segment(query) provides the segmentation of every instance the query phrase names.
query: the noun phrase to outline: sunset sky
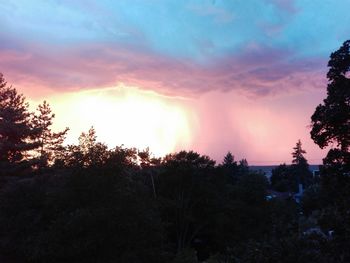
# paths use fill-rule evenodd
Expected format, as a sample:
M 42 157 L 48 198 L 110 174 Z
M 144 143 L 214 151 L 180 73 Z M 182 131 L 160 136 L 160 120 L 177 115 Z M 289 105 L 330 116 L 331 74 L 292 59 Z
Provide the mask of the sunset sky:
M 327 64 L 330 53 L 338 49 L 344 41 L 350 38 L 350 0 L 228 0 L 224 1 L 146 0 L 140 1 L 126 0 L 110 1 L 74 0 L 0 0 L 0 69 L 7 81 L 25 95 L 33 108 L 44 100 L 48 101 L 56 114 L 55 129 L 70 128 L 66 143 L 76 143 L 80 133 L 93 125 L 96 129 L 99 140 L 106 143 L 111 147 L 122 144 L 142 148 L 149 146 L 152 152 L 159 156 L 182 149 L 193 150 L 206 154 L 220 162 L 227 151 L 231 151 L 237 159 L 246 158 L 250 164 L 277 164 L 291 161 L 291 151 L 298 139 L 302 141 L 309 163 L 320 163 L 325 154 L 310 140 L 310 118 L 315 108 L 326 96 L 326 81 Z

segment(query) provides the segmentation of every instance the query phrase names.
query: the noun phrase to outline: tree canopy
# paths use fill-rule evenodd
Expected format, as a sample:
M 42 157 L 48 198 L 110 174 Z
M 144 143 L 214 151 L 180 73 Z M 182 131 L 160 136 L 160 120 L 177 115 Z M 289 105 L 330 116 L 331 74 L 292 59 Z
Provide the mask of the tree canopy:
M 33 115 L 28 110 L 29 105 L 25 102 L 25 97 L 17 92 L 12 86 L 8 86 L 2 74 L 0 74 L 0 174 L 13 174 L 14 171 L 19 172 L 18 170 L 27 167 L 30 160 L 27 157 L 26 153 L 37 148 L 40 144 L 35 140 L 41 131 L 40 127 L 34 126 L 32 122 Z
M 40 166 L 44 167 L 48 165 L 48 163 L 53 163 L 55 158 L 63 148 L 63 144 L 66 135 L 69 129 L 67 128 L 60 132 L 53 132 L 51 128 L 55 115 L 52 111 L 49 104 L 45 101 L 37 107 L 38 114 L 34 116 L 33 121 L 33 125 L 39 129 L 40 129 L 40 133 L 36 136 L 36 140 L 40 147 L 36 150 L 40 161 Z
M 328 163 L 336 162 L 349 165 L 350 159 L 349 155 L 350 137 L 350 81 L 349 77 L 350 67 L 350 40 L 346 40 L 339 49 L 331 54 L 328 64 L 329 69 L 327 76 L 329 82 L 327 88 L 327 95 L 322 104 L 318 105 L 315 111 L 311 117 L 311 124 L 312 128 L 311 133 L 311 137 L 317 145 L 323 148 L 331 144 L 333 149 L 329 152 L 328 159 Z

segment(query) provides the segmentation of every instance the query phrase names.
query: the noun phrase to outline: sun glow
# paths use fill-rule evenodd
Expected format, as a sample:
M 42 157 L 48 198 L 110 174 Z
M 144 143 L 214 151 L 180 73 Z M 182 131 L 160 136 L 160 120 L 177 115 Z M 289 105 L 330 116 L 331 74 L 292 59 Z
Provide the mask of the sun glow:
M 155 156 L 163 156 L 168 153 L 187 146 L 191 138 L 190 128 L 191 122 L 191 113 L 179 98 L 166 97 L 153 92 L 148 92 L 135 88 L 119 86 L 116 88 L 110 88 L 72 93 L 68 93 L 54 96 L 48 100 L 53 110 L 56 114 L 55 125 L 54 129 L 61 129 L 67 126 L 71 129 L 67 138 L 67 143 L 77 143 L 77 139 L 80 133 L 88 130 L 92 125 L 97 130 L 98 140 L 103 142 L 112 147 L 119 145 L 141 149 L 148 147 Z

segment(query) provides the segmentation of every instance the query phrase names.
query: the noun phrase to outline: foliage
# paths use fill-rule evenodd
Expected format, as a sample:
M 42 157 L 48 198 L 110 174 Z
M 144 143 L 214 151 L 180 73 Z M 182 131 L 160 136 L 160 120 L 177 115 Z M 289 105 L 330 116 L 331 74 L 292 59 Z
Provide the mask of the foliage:
M 298 185 L 302 184 L 305 188 L 312 184 L 313 180 L 312 176 L 313 176 L 309 169 L 309 165 L 304 155 L 306 151 L 302 149 L 302 144 L 299 139 L 294 148 L 293 147 L 294 151 L 292 153 L 292 165 L 288 166 L 286 164 L 282 164 L 272 170 L 271 183 L 272 187 L 276 190 L 282 192 L 298 192 Z
M 196 254 L 196 251 L 192 249 L 184 249 L 177 254 L 175 258 L 172 262 L 173 263 L 196 263 L 198 262 Z
M 65 139 L 65 136 L 69 129 L 67 128 L 60 132 L 53 132 L 51 129 L 51 125 L 53 124 L 53 120 L 55 116 L 52 111 L 48 103 L 44 100 L 43 104 L 39 105 L 37 109 L 39 114 L 34 116 L 33 122 L 34 126 L 40 129 L 40 132 L 36 138 L 36 140 L 39 144 L 39 148 L 36 150 L 40 160 L 39 167 L 46 167 L 50 164 L 52 164 L 56 156 L 58 156 L 63 149 L 63 143 Z
M 350 154 L 349 150 L 350 140 L 350 81 L 349 77 L 350 65 L 350 41 L 348 40 L 336 51 L 332 53 L 328 64 L 329 70 L 327 76 L 328 80 L 327 95 L 322 104 L 318 105 L 314 113 L 311 118 L 311 136 L 314 142 L 321 148 L 332 146 L 323 162 L 323 168 L 321 171 L 321 181 L 317 192 L 307 194 L 303 200 L 305 212 L 315 211 L 319 211 L 318 223 L 325 232 L 331 231 L 332 237 L 327 254 L 332 254 L 330 262 L 348 262 L 350 258 L 348 251 L 345 247 L 349 247 L 350 233 L 349 217 L 350 205 L 350 197 L 349 193 L 350 189 Z
M 296 180 L 297 184 L 302 184 L 305 188 L 311 184 L 312 182 L 312 176 L 313 176 L 309 169 L 309 165 L 304 155 L 306 151 L 302 149 L 302 144 L 300 140 L 299 139 L 294 148 L 294 152 L 292 153 L 293 159 L 292 161 L 291 172 L 293 176 Z
M 291 176 L 290 169 L 286 164 L 282 164 L 272 170 L 272 174 L 270 180 L 271 180 L 271 184 L 274 189 L 281 192 L 291 191 L 296 188 L 295 183 L 296 182 L 291 181 Z
M 25 101 L 25 97 L 21 94 L 18 94 L 17 90 L 7 85 L 7 84 L 1 73 L 0 76 L 0 175 L 11 175 L 31 166 L 32 162 L 27 157 L 27 153 L 32 150 L 37 148 L 38 144 L 35 139 L 41 131 L 39 127 L 34 127 L 32 121 L 33 115 L 28 110 L 28 105 Z
M 328 64 L 329 70 L 327 74 L 329 82 L 327 89 L 327 98 L 323 100 L 323 104 L 318 105 L 314 113 L 311 118 L 312 127 L 311 134 L 312 139 L 322 148 L 334 143 L 343 151 L 347 152 L 349 150 L 350 140 L 350 80 L 348 76 L 350 69 L 350 40 L 344 42 L 342 46 L 336 51 L 332 53 Z
M 158 192 L 162 215 L 163 220 L 168 226 L 169 237 L 174 243 L 177 254 L 190 247 L 192 243 L 210 223 L 211 217 L 218 212 L 216 191 L 211 186 L 210 178 L 213 174 L 215 162 L 210 159 L 206 156 L 201 156 L 197 153 L 184 151 L 166 156 L 162 162 L 163 168 L 158 178 L 159 182 Z
M 109 262 L 113 261 L 124 262 L 161 262 L 162 225 L 156 211 L 153 203 L 144 187 L 114 173 L 101 175 L 91 172 L 90 174 L 80 173 L 68 176 L 53 177 L 48 175 L 27 181 L 22 181 L 10 186 L 2 192 L 0 206 L 0 232 L 2 248 L 8 252 L 12 252 L 34 262 Z

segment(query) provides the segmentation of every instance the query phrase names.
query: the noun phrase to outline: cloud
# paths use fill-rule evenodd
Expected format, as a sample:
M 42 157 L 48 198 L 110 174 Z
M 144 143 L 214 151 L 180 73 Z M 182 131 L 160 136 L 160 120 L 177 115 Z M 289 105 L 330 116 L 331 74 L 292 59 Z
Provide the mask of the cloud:
M 213 17 L 215 22 L 219 24 L 225 24 L 233 21 L 234 19 L 234 14 L 223 8 L 220 8 L 215 6 L 211 4 L 203 5 L 204 4 L 198 5 L 191 5 L 187 8 L 195 13 L 201 16 L 206 16 Z
M 295 4 L 295 0 L 266 0 L 276 6 L 279 9 L 288 13 L 293 14 L 297 13 L 298 11 Z
M 109 43 L 81 44 L 69 47 L 55 46 L 42 46 L 33 43 L 26 45 L 25 49 L 11 49 L 4 47 L 0 49 L 0 67 L 7 79 L 15 85 L 45 86 L 58 91 L 82 89 L 111 86 L 121 83 L 147 89 L 152 89 L 168 94 L 196 94 L 214 90 L 228 91 L 237 90 L 251 96 L 264 96 L 299 89 L 324 87 L 326 62 L 319 58 L 298 58 L 293 50 L 275 48 L 255 43 L 248 44 L 232 53 L 227 54 L 220 57 L 214 56 L 205 63 L 200 63 L 159 54 L 149 49 L 137 46 Z

